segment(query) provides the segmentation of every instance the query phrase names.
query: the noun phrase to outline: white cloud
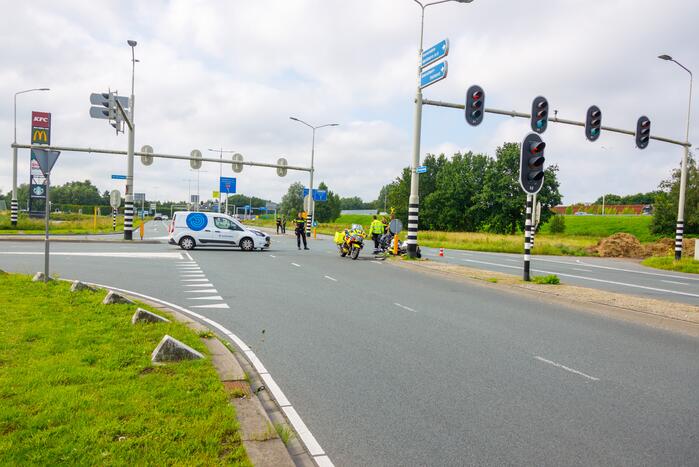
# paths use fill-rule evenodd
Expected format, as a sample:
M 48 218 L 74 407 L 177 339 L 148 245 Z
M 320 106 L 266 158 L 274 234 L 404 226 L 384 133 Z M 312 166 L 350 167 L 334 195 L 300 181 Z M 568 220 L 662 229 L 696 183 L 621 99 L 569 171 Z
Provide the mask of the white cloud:
M 315 124 L 338 122 L 341 126 L 317 131 L 316 178 L 343 195 L 374 199 L 381 186 L 394 178 L 411 161 L 413 105 L 419 10 L 411 0 L 342 1 L 338 0 L 260 1 L 69 1 L 57 3 L 44 0 L 29 3 L 12 2 L 4 6 L 0 35 L 6 45 L 1 51 L 0 93 L 6 105 L 0 107 L 0 135 L 7 144 L 12 140 L 12 93 L 33 86 L 51 86 L 52 92 L 21 95 L 18 110 L 19 140 L 27 141 L 30 110 L 45 110 L 53 112 L 53 142 L 68 145 L 125 149 L 126 135 L 115 136 L 106 123 L 88 118 L 88 93 L 113 88 L 126 96 L 130 87 L 130 52 L 125 39 L 138 39 L 136 78 L 137 147 L 147 143 L 160 152 L 186 154 L 192 149 L 222 148 L 240 151 L 246 159 L 272 163 L 283 154 L 292 165 L 309 165 L 311 130 L 288 119 L 291 114 Z M 512 0 L 477 0 L 467 5 L 451 3 L 428 8 L 425 25 L 425 47 L 445 37 L 450 37 L 449 78 L 425 91 L 425 97 L 461 103 L 467 85 L 478 83 L 485 87 L 487 106 L 528 111 L 532 97 L 543 93 L 563 118 L 583 119 L 586 107 L 593 103 L 602 107 L 604 123 L 632 129 L 642 112 L 653 118 L 653 133 L 683 138 L 687 93 L 686 72 L 654 56 L 670 52 L 690 68 L 699 69 L 699 52 L 691 30 L 699 9 L 695 2 L 669 0 L 660 5 L 650 0 L 608 0 L 603 5 L 579 0 L 541 0 L 535 3 Z M 589 200 L 604 192 L 652 191 L 678 162 L 682 150 L 653 141 L 646 151 L 634 150 L 632 138 L 605 133 L 595 145 L 585 141 L 581 129 L 551 124 L 544 138 L 548 144 L 547 160 L 558 164 L 566 201 Z M 491 153 L 506 140 L 520 141 L 529 128 L 526 121 L 488 115 L 480 128 L 467 127 L 459 111 L 431 108 L 424 112 L 422 153 L 471 150 Z M 136 190 L 166 198 L 185 199 L 192 174 L 184 162 L 156 160 L 152 167 L 136 166 Z M 126 171 L 124 157 L 64 153 L 55 169 L 55 182 L 91 178 L 102 189 L 115 188 L 109 175 Z M 238 177 L 240 192 L 279 200 L 291 181 L 307 181 L 307 173 L 293 173 L 280 180 L 272 170 L 246 167 Z M 207 162 L 200 177 L 202 195 L 216 188 L 219 167 Z M 7 192 L 11 182 L 9 156 L 0 158 L 0 188 Z M 19 181 L 27 181 L 28 156 L 22 153 Z M 699 119 L 695 118 L 691 133 L 699 138 Z M 223 175 L 233 173 L 226 164 Z

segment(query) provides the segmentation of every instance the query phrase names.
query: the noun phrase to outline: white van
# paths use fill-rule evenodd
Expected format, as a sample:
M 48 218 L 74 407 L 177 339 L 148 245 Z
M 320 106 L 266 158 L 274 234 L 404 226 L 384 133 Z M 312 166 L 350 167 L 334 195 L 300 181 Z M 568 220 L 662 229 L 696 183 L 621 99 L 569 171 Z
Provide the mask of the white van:
M 182 211 L 174 213 L 169 229 L 169 244 L 178 245 L 185 250 L 189 250 L 199 246 L 231 246 L 240 247 L 243 251 L 261 250 L 270 246 L 270 236 L 260 231 L 247 228 L 235 219 L 228 215 L 210 212 L 201 212 Z

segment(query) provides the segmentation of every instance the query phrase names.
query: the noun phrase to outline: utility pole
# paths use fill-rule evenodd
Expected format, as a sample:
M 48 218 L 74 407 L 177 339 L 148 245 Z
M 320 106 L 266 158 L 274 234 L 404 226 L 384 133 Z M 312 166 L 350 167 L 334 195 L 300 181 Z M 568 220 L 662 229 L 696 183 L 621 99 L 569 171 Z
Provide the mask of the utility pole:
M 132 240 L 132 235 L 134 211 L 134 188 L 133 184 L 134 168 L 134 155 L 135 125 L 134 114 L 135 104 L 134 88 L 135 80 L 135 64 L 136 62 L 134 49 L 137 44 L 135 40 L 127 40 L 127 44 L 131 47 L 132 57 L 132 69 L 131 92 L 129 105 L 130 107 L 130 125 L 127 125 L 129 129 L 128 139 L 127 160 L 127 175 L 125 195 L 124 226 L 124 240 Z

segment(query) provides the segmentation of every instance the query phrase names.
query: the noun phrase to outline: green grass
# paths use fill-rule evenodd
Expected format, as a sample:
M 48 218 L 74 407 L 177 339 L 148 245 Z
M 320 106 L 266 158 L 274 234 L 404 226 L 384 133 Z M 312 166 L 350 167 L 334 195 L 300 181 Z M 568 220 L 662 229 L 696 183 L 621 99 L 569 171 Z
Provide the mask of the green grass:
M 651 234 L 649 230 L 650 223 L 652 222 L 652 216 L 622 215 L 618 215 L 598 216 L 594 215 L 582 216 L 569 215 L 564 216 L 566 228 L 564 234 L 566 236 L 579 236 L 603 238 L 619 232 L 623 232 L 631 234 L 635 236 L 642 242 L 651 242 L 658 239 L 661 236 Z M 544 234 L 549 234 L 549 223 L 541 226 L 540 232 Z
M 699 274 L 699 261 L 689 258 L 683 258 L 679 261 L 675 261 L 674 256 L 656 257 L 650 257 L 642 261 L 643 265 L 655 268 L 680 272 Z
M 57 214 L 51 214 L 50 223 L 50 230 L 51 234 L 80 234 L 109 233 L 113 232 L 111 216 L 97 216 L 97 223 L 95 228 L 93 215 L 81 214 Z M 0 235 L 13 234 L 44 234 L 44 219 L 29 218 L 26 214 L 20 214 L 17 225 L 12 227 L 9 215 L 0 215 Z M 116 232 L 123 231 L 123 214 L 117 217 L 117 223 Z M 134 219 L 134 229 L 141 225 L 141 219 Z
M 131 305 L 100 305 L 105 292 L 69 293 L 69 283 L 54 281 L 47 284 L 31 282 L 28 276 L 2 274 L 0 278 L 0 376 L 0 465 L 215 465 L 226 464 L 251 465 L 243 448 L 234 411 L 209 359 L 153 367 L 149 356 L 163 335 L 168 334 L 207 354 L 206 349 L 194 332 L 177 322 L 131 325 L 130 318 L 135 308 Z
M 532 282 L 536 283 L 537 284 L 548 284 L 555 285 L 560 284 L 560 279 L 554 274 L 550 274 L 552 275 L 540 276 L 536 276 L 532 277 Z

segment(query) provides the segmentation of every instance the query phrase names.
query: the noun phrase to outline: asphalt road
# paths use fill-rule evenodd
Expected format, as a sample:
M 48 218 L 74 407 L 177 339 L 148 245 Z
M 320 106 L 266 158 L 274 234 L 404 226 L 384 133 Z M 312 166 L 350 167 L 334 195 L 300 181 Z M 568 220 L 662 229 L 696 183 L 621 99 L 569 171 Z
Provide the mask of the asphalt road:
M 174 302 L 220 322 L 243 338 L 255 351 L 336 465 L 695 465 L 699 455 L 699 341 L 694 338 L 603 317 L 563 305 L 548 303 L 538 296 L 501 291 L 485 285 L 456 282 L 374 261 L 367 255 L 356 261 L 340 258 L 329 240 L 310 241 L 311 251 L 298 251 L 290 236 L 273 238 L 272 251 L 249 252 L 196 249 L 191 252 L 192 264 L 177 247 L 161 244 L 53 244 L 52 268 L 62 276 L 110 284 Z M 0 269 L 32 273 L 43 266 L 42 243 L 0 242 Z

